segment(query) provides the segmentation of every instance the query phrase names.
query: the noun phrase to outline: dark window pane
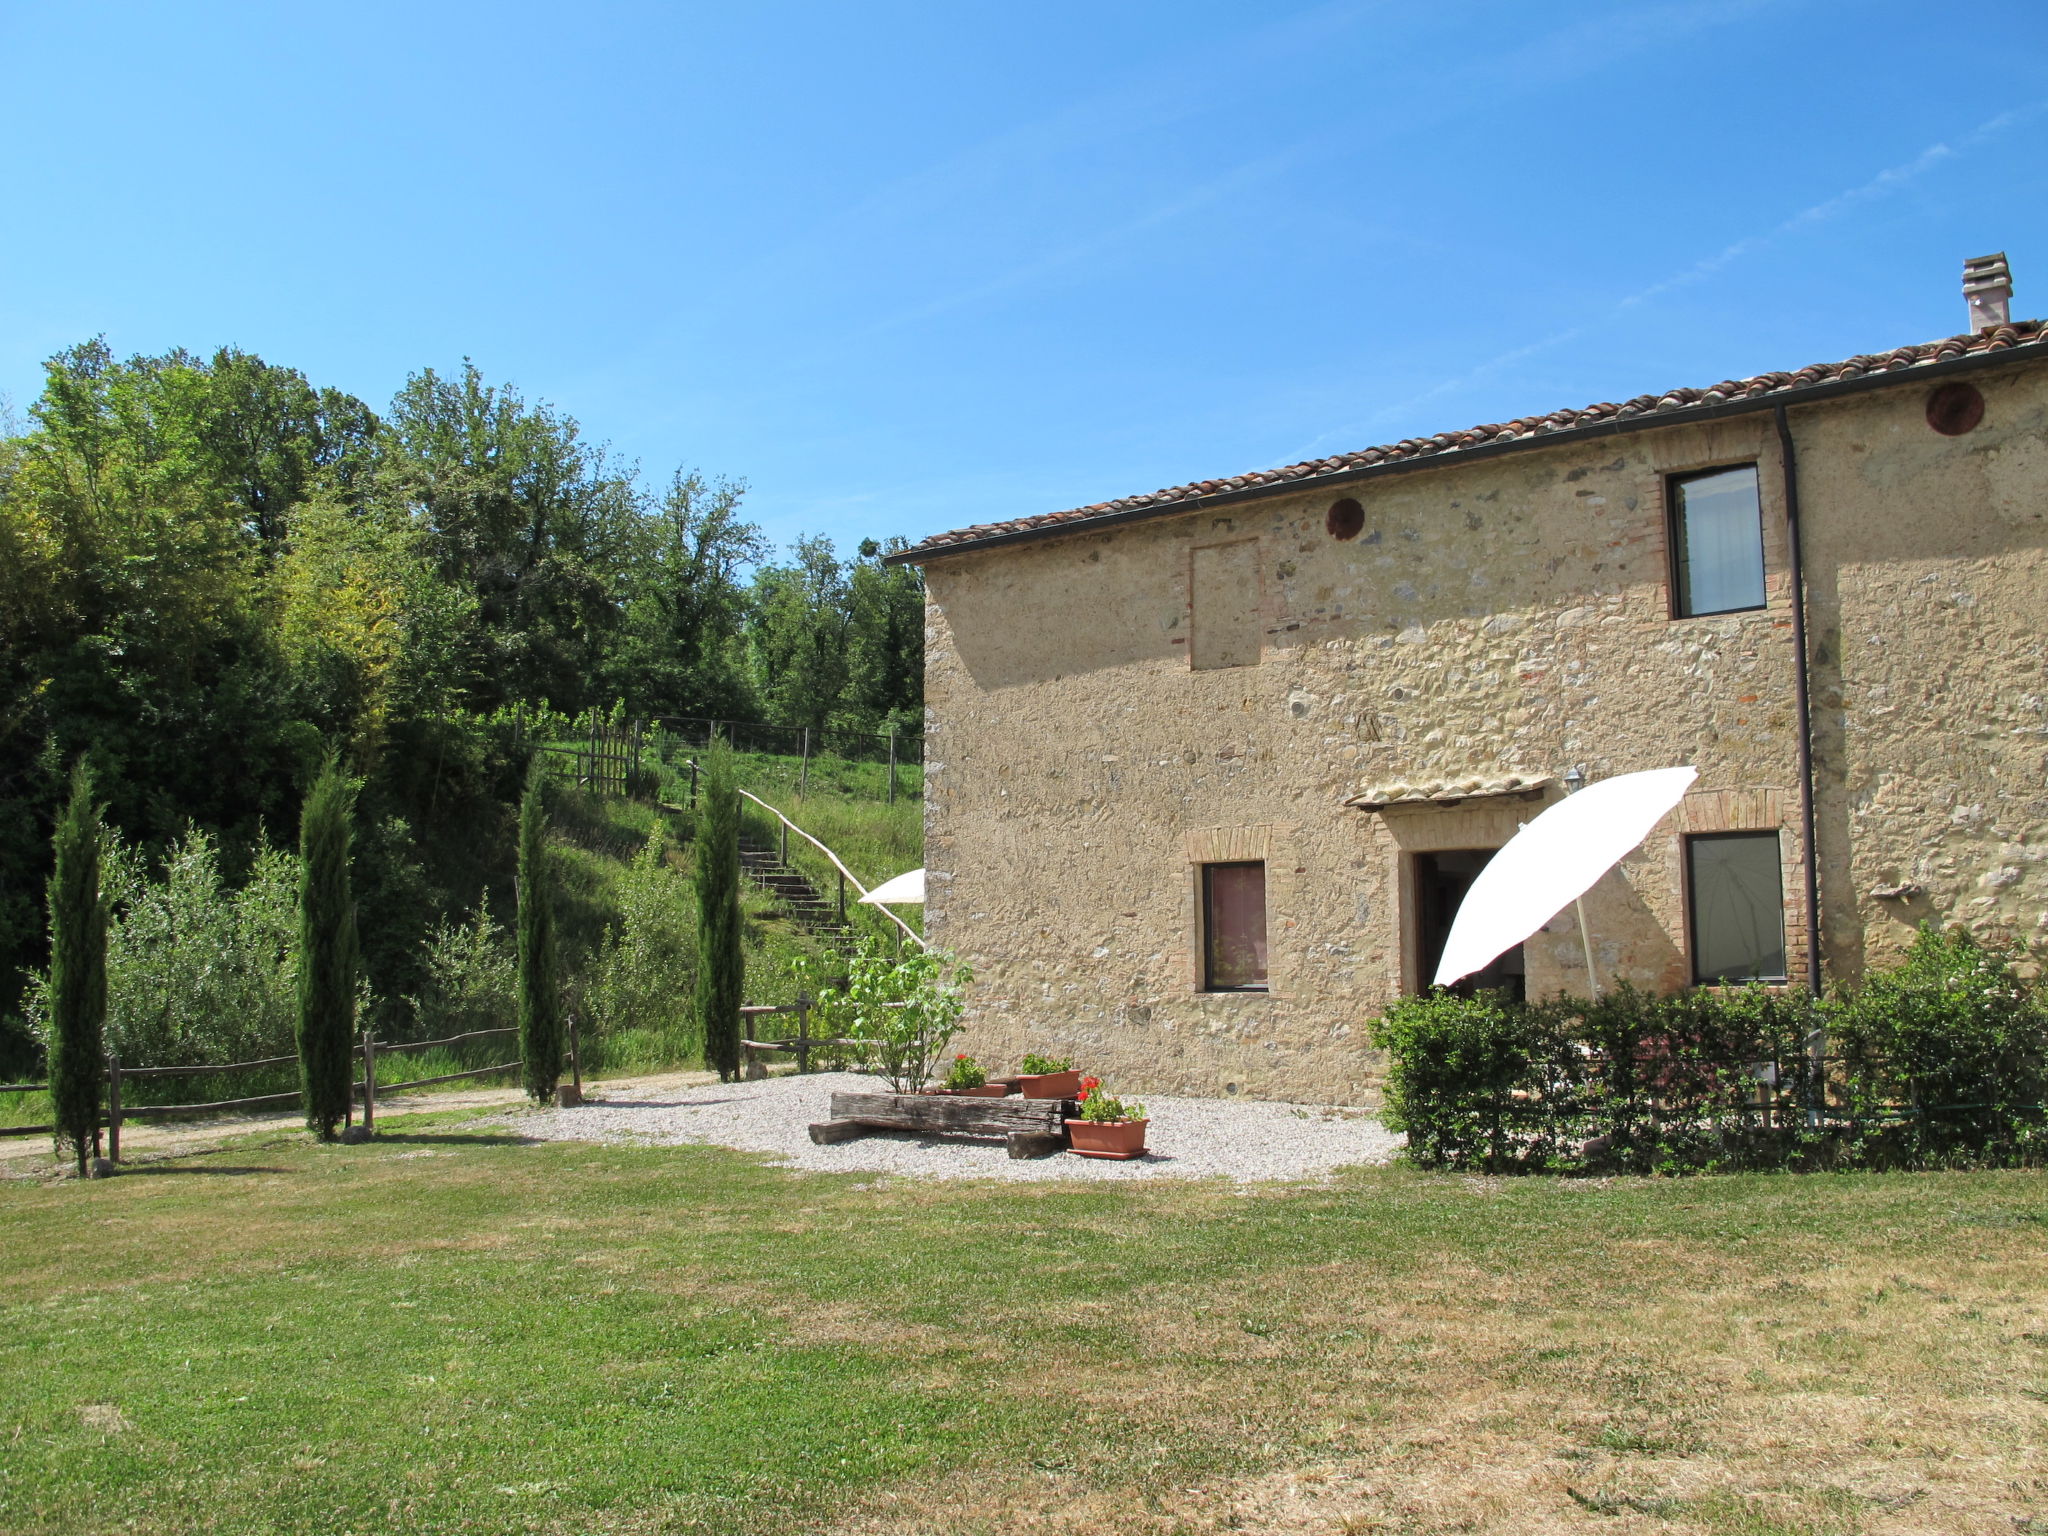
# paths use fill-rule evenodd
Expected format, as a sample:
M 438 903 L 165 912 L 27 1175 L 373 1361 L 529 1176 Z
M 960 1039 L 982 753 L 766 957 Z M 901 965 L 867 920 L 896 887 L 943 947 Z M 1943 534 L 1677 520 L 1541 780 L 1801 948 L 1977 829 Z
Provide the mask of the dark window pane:
M 1697 836 L 1687 842 L 1696 982 L 1754 979 L 1778 980 L 1787 976 L 1779 837 L 1776 833 Z
M 1673 531 L 1679 614 L 1691 616 L 1758 608 L 1765 605 L 1764 566 L 1760 504 L 1755 467 L 1747 465 L 1674 482 Z
M 1267 977 L 1267 941 L 1265 899 L 1265 867 L 1263 863 L 1206 864 L 1203 868 L 1205 954 L 1205 983 L 1208 990 L 1263 988 Z

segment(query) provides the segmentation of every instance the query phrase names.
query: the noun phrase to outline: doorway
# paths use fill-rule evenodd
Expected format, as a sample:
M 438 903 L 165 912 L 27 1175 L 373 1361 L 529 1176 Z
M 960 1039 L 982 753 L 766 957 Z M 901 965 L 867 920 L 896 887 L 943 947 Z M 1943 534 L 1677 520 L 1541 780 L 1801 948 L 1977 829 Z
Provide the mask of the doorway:
M 1470 886 L 1495 853 L 1494 849 L 1463 849 L 1413 854 L 1418 969 L 1416 977 L 1416 992 L 1427 992 L 1444 950 L 1454 920 Z M 1526 997 L 1526 971 L 1522 945 L 1516 945 L 1481 970 L 1465 977 L 1445 990 L 1467 997 L 1486 990 L 1503 990 L 1518 1002 Z

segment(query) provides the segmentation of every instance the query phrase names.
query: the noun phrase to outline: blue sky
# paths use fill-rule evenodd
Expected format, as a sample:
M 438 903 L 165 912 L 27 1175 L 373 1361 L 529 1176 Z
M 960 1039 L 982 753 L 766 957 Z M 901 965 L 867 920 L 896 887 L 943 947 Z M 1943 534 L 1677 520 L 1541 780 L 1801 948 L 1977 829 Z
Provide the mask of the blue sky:
M 2014 262 L 2019 315 L 2048 314 L 2048 4 L 1777 0 L 1530 3 L 946 3 L 145 5 L 0 1 L 0 125 L 8 150 L 0 281 L 0 387 L 25 409 L 49 352 L 102 331 L 119 353 L 236 344 L 382 405 L 410 371 L 462 360 L 563 408 L 657 482 L 678 464 L 748 481 L 752 514 L 776 537 L 920 535 L 1505 417 L 1893 347 L 1962 329 L 1961 260 L 2003 248 Z

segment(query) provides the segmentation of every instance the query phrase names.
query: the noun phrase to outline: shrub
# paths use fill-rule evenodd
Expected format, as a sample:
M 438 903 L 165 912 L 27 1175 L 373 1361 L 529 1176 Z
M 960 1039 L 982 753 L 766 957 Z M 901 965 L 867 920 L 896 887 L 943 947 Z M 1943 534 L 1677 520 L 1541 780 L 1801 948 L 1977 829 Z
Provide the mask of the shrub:
M 617 884 L 618 922 L 588 969 L 583 995 L 589 1029 L 584 1042 L 600 1051 L 629 1031 L 645 1032 L 662 1042 L 661 1056 L 668 1061 L 698 1060 L 704 1047 L 691 1001 L 697 967 L 697 925 L 688 898 L 688 880 L 669 863 L 670 844 L 664 831 L 656 828 Z
M 2041 1000 L 2016 973 L 2012 953 L 1986 947 L 1960 928 L 1945 932 L 1925 926 L 1902 964 L 1846 996 L 1835 1020 L 1840 1052 L 1844 1058 L 1847 1110 L 1860 1127 L 1862 1160 L 1881 1165 L 1922 1166 L 2023 1159 L 2043 1144 L 2043 1101 L 2048 1098 L 2048 1038 Z
M 295 1051 L 297 912 L 297 861 L 284 851 L 259 851 L 241 887 L 231 889 L 222 878 L 217 847 L 208 834 L 194 831 L 171 848 L 161 879 L 151 877 L 139 852 L 110 839 L 101 872 L 108 910 L 106 1047 L 129 1066 L 182 1066 L 286 1055 Z M 48 979 L 40 976 L 32 984 L 25 1008 L 38 1036 L 48 1037 Z
M 1386 1125 L 1407 1133 L 1410 1157 L 1423 1166 L 1501 1166 L 1509 1162 L 1509 1109 L 1516 1094 L 1544 1077 L 1536 1063 L 1553 1054 L 1539 1014 L 1491 991 L 1467 998 L 1441 992 L 1399 1001 L 1371 1027 L 1372 1039 L 1389 1057 L 1384 1092 Z
M 1593 1172 L 1837 1166 L 1918 1166 L 2030 1160 L 2044 1147 L 2042 1099 L 2048 1094 L 2048 1018 L 2009 960 L 1963 936 L 1927 931 L 1902 967 L 1822 1002 L 1799 991 L 1699 989 L 1658 998 L 1623 986 L 1594 1003 L 1565 998 L 1525 1004 L 1495 993 L 1466 998 L 1444 993 L 1400 1001 L 1370 1030 L 1390 1058 L 1385 1091 L 1387 1123 L 1408 1133 L 1411 1158 L 1424 1166 L 1510 1171 Z
M 1030 1052 L 1023 1058 L 1019 1070 L 1023 1075 L 1042 1075 L 1066 1071 L 1072 1069 L 1072 1060 L 1062 1057 L 1053 1057 Z
M 516 1027 L 517 1015 L 517 964 L 503 929 L 493 923 L 482 907 L 467 924 L 443 923 L 430 932 L 424 948 L 423 964 L 427 979 L 425 989 L 412 1000 L 417 1039 L 436 1039 L 488 1029 Z

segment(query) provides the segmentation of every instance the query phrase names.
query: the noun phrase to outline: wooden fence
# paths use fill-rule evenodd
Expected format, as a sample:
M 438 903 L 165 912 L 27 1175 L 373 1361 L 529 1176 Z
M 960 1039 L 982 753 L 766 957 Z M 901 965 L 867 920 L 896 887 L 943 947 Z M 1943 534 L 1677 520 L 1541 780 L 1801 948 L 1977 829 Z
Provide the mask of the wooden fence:
M 124 1103 L 123 1087 L 126 1082 L 266 1070 L 298 1063 L 296 1054 L 231 1063 L 164 1067 L 123 1067 L 114 1053 L 107 1056 L 105 1108 L 94 1129 L 93 1156 L 101 1155 L 100 1130 L 107 1131 L 106 1155 L 119 1162 L 121 1129 L 130 1120 L 278 1107 L 302 1103 L 302 1090 L 202 1102 L 149 1105 Z M 364 1129 L 373 1129 L 377 1099 L 425 1087 L 519 1070 L 520 1060 L 423 1078 L 378 1084 L 377 1056 L 457 1046 L 474 1041 L 517 1035 L 516 1027 L 475 1031 L 434 1040 L 398 1043 L 378 1042 L 367 1029 L 350 1054 L 361 1065 L 351 1084 L 351 1105 L 346 1118 L 353 1124 L 355 1102 L 362 1103 Z M 580 1036 L 576 1015 L 568 1015 L 568 1052 L 574 1103 L 581 1099 Z M 54 1135 L 55 1124 L 0 1127 L 0 1137 Z M 4 1093 L 48 1092 L 48 1083 L 0 1085 Z
M 296 1054 L 234 1063 L 163 1067 L 123 1067 L 114 1053 L 107 1056 L 105 1108 L 94 1130 L 93 1156 L 101 1155 L 100 1130 L 107 1131 L 106 1155 L 119 1162 L 122 1125 L 132 1120 L 277 1107 L 302 1103 L 302 1090 L 194 1103 L 143 1105 L 124 1102 L 123 1085 L 130 1082 L 272 1069 L 298 1063 Z M 353 1104 L 361 1103 L 364 1130 L 373 1130 L 378 1100 L 430 1086 L 520 1070 L 520 1059 L 435 1076 L 380 1083 L 377 1074 L 377 1058 L 517 1035 L 514 1027 L 469 1032 L 439 1039 L 398 1043 L 377 1041 L 368 1029 L 351 1051 L 360 1073 L 353 1079 L 349 1122 L 353 1124 Z M 742 1027 L 751 1032 L 755 1020 L 795 1014 L 797 1034 L 784 1040 L 743 1038 L 741 1045 L 748 1078 L 765 1077 L 764 1052 L 794 1054 L 799 1072 L 810 1072 L 810 1053 L 821 1048 L 859 1049 L 859 1042 L 809 1034 L 812 999 L 801 995 L 793 1004 L 743 1006 Z M 565 1106 L 581 1103 L 580 1028 L 575 1013 L 567 1018 L 570 1083 L 560 1099 Z M 0 1138 L 54 1135 L 54 1124 L 0 1126 Z M 48 1083 L 0 1084 L 0 1093 L 48 1092 Z
M 785 1005 L 748 1005 L 741 1008 L 743 1027 L 751 1028 L 754 1019 L 794 1014 L 797 1018 L 797 1033 L 794 1037 L 778 1040 L 757 1040 L 745 1037 L 741 1042 L 745 1076 L 750 1080 L 766 1077 L 766 1064 L 761 1059 L 761 1052 L 786 1052 L 795 1055 L 799 1073 L 808 1073 L 810 1052 L 821 1047 L 858 1050 L 860 1042 L 830 1037 L 814 1037 L 809 1034 L 809 1015 L 815 1004 L 811 998 L 800 995 L 794 1003 Z

